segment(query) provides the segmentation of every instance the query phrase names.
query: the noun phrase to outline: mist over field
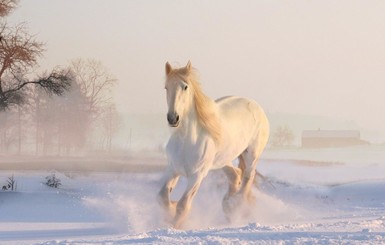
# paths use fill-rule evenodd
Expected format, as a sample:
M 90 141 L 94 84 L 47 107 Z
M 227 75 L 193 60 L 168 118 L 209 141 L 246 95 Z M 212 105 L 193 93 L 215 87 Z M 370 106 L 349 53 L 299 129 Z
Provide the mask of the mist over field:
M 119 112 L 123 114 L 165 114 L 167 110 L 165 101 L 164 82 L 164 65 L 167 61 L 176 66 L 184 66 L 189 59 L 199 72 L 204 91 L 213 99 L 228 95 L 235 95 L 254 99 L 270 114 L 283 114 L 322 117 L 350 122 L 373 135 L 381 135 L 376 141 L 385 142 L 385 122 L 383 97 L 384 85 L 383 69 L 385 57 L 383 23 L 385 18 L 383 14 L 384 4 L 380 1 L 333 1 L 311 2 L 306 1 L 288 2 L 245 1 L 238 3 L 223 1 L 220 6 L 203 1 L 185 2 L 170 1 L 166 3 L 118 1 L 114 3 L 99 0 L 96 4 L 86 1 L 74 4 L 64 1 L 50 2 L 39 0 L 34 2 L 20 1 L 19 6 L 6 18 L 10 25 L 28 21 L 28 30 L 46 44 L 44 56 L 39 59 L 38 71 L 48 70 L 56 66 L 66 66 L 75 58 L 99 60 L 107 71 L 117 79 L 117 83 L 112 89 L 114 101 Z M 334 129 L 331 124 L 327 129 Z M 316 125 L 315 129 L 324 127 Z M 72 13 L 68 19 L 68 12 Z
M 165 143 L 169 134 L 166 119 L 167 110 L 164 87 L 164 65 L 168 61 L 174 66 L 183 66 L 190 60 L 199 73 L 203 89 L 208 96 L 214 99 L 229 95 L 235 95 L 252 99 L 258 102 L 268 114 L 272 130 L 276 131 L 280 127 L 288 127 L 294 135 L 293 146 L 300 146 L 302 130 L 358 130 L 362 139 L 371 143 L 380 144 L 385 142 L 385 122 L 383 96 L 385 78 L 383 72 L 385 53 L 383 46 L 385 35 L 382 31 L 384 19 L 382 2 L 342 1 L 279 3 L 260 1 L 235 3 L 225 0 L 220 6 L 202 1 L 186 2 L 170 1 L 166 3 L 117 1 L 112 4 L 102 0 L 96 4 L 86 1 L 74 4 L 64 1 L 50 2 L 39 0 L 33 2 L 21 1 L 1 19 L 9 29 L 4 29 L 3 42 L 5 46 L 7 33 L 12 33 L 12 28 L 23 22 L 22 29 L 40 49 L 34 51 L 30 65 L 18 66 L 24 73 L 23 80 L 32 80 L 57 68 L 70 69 L 77 84 L 62 98 L 48 98 L 44 94 L 26 86 L 28 107 L 14 108 L 6 114 L 1 113 L 0 153 L 4 154 L 63 155 L 81 155 L 87 152 L 137 151 L 143 150 L 158 151 Z M 3 79 L 10 89 L 14 83 L 5 81 L 18 72 L 9 71 Z

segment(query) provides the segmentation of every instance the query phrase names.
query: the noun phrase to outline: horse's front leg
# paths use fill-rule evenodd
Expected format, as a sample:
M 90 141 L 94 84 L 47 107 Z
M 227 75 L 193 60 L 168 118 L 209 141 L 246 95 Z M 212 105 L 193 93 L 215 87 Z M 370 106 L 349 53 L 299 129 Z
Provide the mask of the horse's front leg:
M 176 210 L 176 214 L 174 220 L 174 227 L 178 229 L 182 226 L 185 220 L 188 215 L 191 208 L 192 201 L 195 196 L 196 195 L 198 190 L 205 175 L 201 173 L 195 173 L 195 174 L 189 177 L 188 176 L 188 181 L 186 190 L 180 200 L 178 201 Z
M 176 175 L 172 170 L 168 169 L 165 176 L 164 177 L 165 181 L 161 189 L 158 194 L 158 201 L 162 207 L 166 210 L 167 214 L 166 220 L 170 221 L 175 217 L 176 209 L 176 202 L 170 200 L 170 194 L 173 189 L 177 183 L 180 175 Z

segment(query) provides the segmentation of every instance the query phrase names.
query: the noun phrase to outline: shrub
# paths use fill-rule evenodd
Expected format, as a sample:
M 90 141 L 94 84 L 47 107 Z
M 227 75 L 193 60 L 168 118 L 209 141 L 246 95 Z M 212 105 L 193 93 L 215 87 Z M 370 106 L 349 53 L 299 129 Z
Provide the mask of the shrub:
M 57 188 L 61 185 L 61 181 L 60 179 L 56 177 L 55 173 L 52 173 L 52 174 L 46 177 L 46 182 L 45 184 L 50 187 Z
M 6 190 L 12 191 L 16 191 L 17 187 L 17 185 L 16 181 L 14 177 L 14 176 L 13 174 L 10 178 L 9 176 L 6 182 L 6 186 L 5 184 L 2 188 L 3 191 L 8 191 Z

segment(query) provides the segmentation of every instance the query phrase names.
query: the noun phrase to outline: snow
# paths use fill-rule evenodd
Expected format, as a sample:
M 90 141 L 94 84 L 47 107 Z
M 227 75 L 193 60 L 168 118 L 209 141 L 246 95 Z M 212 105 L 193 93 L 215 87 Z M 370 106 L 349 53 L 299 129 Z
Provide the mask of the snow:
M 380 244 L 385 242 L 385 146 L 366 146 L 341 149 L 267 151 L 257 168 L 266 178 L 258 180 L 259 186 L 254 188 L 257 198 L 256 204 L 252 208 L 239 210 L 231 223 L 227 222 L 221 210 L 221 200 L 227 188 L 226 178 L 221 171 L 213 171 L 204 181 L 194 201 L 191 214 L 183 230 L 175 230 L 163 221 L 162 212 L 154 199 L 160 187 L 162 172 L 156 171 L 82 172 L 54 172 L 63 184 L 57 189 L 48 187 L 44 184 L 46 176 L 52 175 L 51 171 L 41 171 L 4 170 L 0 171 L 0 184 L 5 184 L 6 179 L 13 175 L 17 182 L 17 191 L 0 191 L 0 244 L 128 244 L 132 243 L 147 244 L 155 243 L 160 244 L 268 244 Z M 177 199 L 183 191 L 186 180 L 182 178 L 172 196 Z M 164 165 L 164 158 L 159 156 L 159 166 Z M 136 160 L 140 163 L 145 158 Z

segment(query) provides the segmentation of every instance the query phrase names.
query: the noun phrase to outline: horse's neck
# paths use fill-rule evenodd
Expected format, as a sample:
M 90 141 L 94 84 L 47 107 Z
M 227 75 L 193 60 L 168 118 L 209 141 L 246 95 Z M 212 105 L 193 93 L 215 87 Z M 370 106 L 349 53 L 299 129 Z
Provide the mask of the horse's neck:
M 183 120 L 183 121 L 177 131 L 182 137 L 187 138 L 191 138 L 192 141 L 196 141 L 200 127 L 199 121 L 194 103 L 192 105 L 188 112 Z
M 205 131 L 206 131 L 200 122 L 194 101 L 192 101 L 191 106 L 186 115 L 186 117 L 178 130 L 181 136 L 189 138 L 192 142 L 196 142 L 196 141 L 200 135 L 201 137 Z M 212 104 L 206 106 L 215 106 L 215 101 L 210 99 L 210 101 L 208 101 Z

